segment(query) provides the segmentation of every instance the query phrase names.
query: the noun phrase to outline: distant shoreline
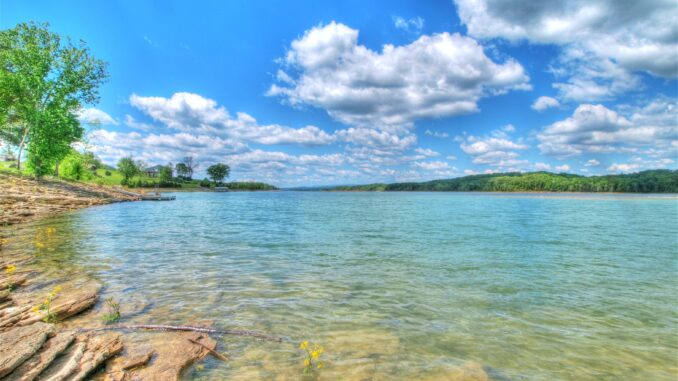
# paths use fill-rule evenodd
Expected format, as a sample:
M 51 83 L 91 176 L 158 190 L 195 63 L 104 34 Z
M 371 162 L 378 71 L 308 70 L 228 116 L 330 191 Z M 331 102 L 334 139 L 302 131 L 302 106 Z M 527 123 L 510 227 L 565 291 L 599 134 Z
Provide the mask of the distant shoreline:
M 666 170 L 660 169 L 643 171 L 638 173 L 600 176 L 583 176 L 565 173 L 535 172 L 523 173 L 519 172 L 475 175 L 422 182 L 374 183 L 361 185 L 296 188 L 300 190 L 401 192 L 418 191 L 445 192 L 481 192 L 534 193 L 619 193 L 642 194 L 678 194 L 678 170 Z
M 394 191 L 380 191 L 358 190 L 308 190 L 304 192 L 320 192 L 343 193 L 427 193 L 455 193 L 459 194 L 464 193 L 490 195 L 494 194 L 517 195 L 521 194 L 534 195 L 570 195 L 574 196 L 579 195 L 636 195 L 640 197 L 645 196 L 664 196 L 668 198 L 678 198 L 678 192 L 656 193 L 626 192 L 599 192 L 583 191 L 579 192 L 573 191 L 560 192 L 556 191 L 476 191 L 444 191 L 422 190 Z M 303 192 L 302 190 L 288 189 L 283 189 L 283 191 L 298 191 Z

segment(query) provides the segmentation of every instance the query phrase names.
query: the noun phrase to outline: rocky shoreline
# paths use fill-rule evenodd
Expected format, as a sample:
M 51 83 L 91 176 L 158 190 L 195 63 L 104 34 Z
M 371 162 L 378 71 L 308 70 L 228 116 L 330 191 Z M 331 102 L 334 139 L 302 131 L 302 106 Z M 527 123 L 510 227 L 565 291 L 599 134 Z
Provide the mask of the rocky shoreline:
M 216 350 L 217 342 L 206 333 L 198 332 L 131 332 L 115 325 L 106 325 L 101 319 L 101 312 L 96 309 L 102 286 L 93 280 L 73 280 L 54 286 L 54 281 L 40 276 L 40 272 L 32 266 L 32 258 L 27 255 L 20 257 L 3 255 L 0 261 L 0 287 L 3 291 L 0 295 L 0 380 L 48 380 L 52 381 L 92 379 L 113 381 L 118 380 L 179 380 L 186 369 Z M 124 310 L 123 317 L 134 317 L 136 312 Z M 143 310 L 143 306 L 131 307 Z M 12 244 L 3 240 L 3 245 Z
M 196 332 L 130 332 L 102 322 L 100 296 L 102 285 L 91 279 L 54 279 L 38 270 L 32 255 L 10 250 L 13 238 L 0 235 L 0 379 L 16 381 L 46 380 L 51 381 L 92 379 L 112 381 L 133 380 L 179 380 L 191 365 L 211 354 L 216 354 L 217 342 L 206 333 Z M 0 226 L 12 225 L 90 206 L 137 200 L 135 196 L 115 189 L 51 180 L 36 180 L 20 176 L 1 173 L 0 178 Z M 145 306 L 131 306 L 135 311 L 123 310 L 123 316 L 133 318 Z
M 41 218 L 72 210 L 98 205 L 103 205 L 116 202 L 137 201 L 139 197 L 124 191 L 109 187 L 101 187 L 80 183 L 73 183 L 60 180 L 38 179 L 7 173 L 0 173 L 0 226 L 6 226 Z

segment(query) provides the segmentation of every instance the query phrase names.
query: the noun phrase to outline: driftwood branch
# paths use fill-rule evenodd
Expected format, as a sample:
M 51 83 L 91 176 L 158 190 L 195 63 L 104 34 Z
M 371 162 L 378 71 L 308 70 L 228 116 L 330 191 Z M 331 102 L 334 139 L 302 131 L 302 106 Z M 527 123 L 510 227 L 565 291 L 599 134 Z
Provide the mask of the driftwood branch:
M 220 360 L 224 362 L 228 361 L 227 357 L 220 353 L 195 340 L 189 338 L 188 341 L 205 349 L 206 350 L 215 357 Z
M 283 338 L 263 334 L 255 331 L 247 330 L 231 330 L 227 329 L 223 330 L 203 327 L 190 326 L 154 325 L 114 325 L 100 328 L 79 329 L 80 332 L 91 332 L 115 330 L 141 330 L 164 331 L 189 331 L 217 335 L 231 335 L 252 337 L 269 341 L 282 342 Z

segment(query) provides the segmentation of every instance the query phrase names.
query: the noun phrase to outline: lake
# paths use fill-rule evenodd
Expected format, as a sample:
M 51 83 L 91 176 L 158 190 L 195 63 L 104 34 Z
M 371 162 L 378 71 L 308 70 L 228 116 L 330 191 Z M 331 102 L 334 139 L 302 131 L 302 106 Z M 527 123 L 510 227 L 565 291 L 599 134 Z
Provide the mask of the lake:
M 33 237 L 46 227 L 56 227 L 56 237 L 37 253 L 39 265 L 54 276 L 88 275 L 100 279 L 106 286 L 104 294 L 128 303 L 141 299 L 148 302 L 142 321 L 172 324 L 213 321 L 215 327 L 252 329 L 289 338 L 284 344 L 228 336 L 218 345 L 231 356 L 227 364 L 209 358 L 204 369 L 192 369 L 187 378 L 198 380 L 299 379 L 303 360 L 298 344 L 304 339 L 324 346 L 322 380 L 446 379 L 471 363 L 481 364 L 494 380 L 675 380 L 678 375 L 678 198 L 657 196 L 442 193 L 347 193 L 282 191 L 254 193 L 176 193 L 177 201 L 124 203 L 91 208 L 11 229 L 23 244 L 15 245 L 18 250 L 38 250 L 31 245 Z

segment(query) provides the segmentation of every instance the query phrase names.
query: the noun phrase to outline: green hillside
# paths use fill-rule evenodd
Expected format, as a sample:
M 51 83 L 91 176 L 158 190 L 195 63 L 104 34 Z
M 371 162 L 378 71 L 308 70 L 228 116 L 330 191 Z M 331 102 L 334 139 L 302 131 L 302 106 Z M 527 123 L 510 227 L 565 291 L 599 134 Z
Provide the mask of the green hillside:
M 425 182 L 413 182 L 386 184 L 372 184 L 352 186 L 340 186 L 327 189 L 334 191 L 471 191 L 524 192 L 544 191 L 549 192 L 620 192 L 643 193 L 678 193 L 678 170 L 650 170 L 631 174 L 596 176 L 588 177 L 564 173 L 558 174 L 546 172 L 489 174 L 468 176 L 450 179 L 436 180 Z

